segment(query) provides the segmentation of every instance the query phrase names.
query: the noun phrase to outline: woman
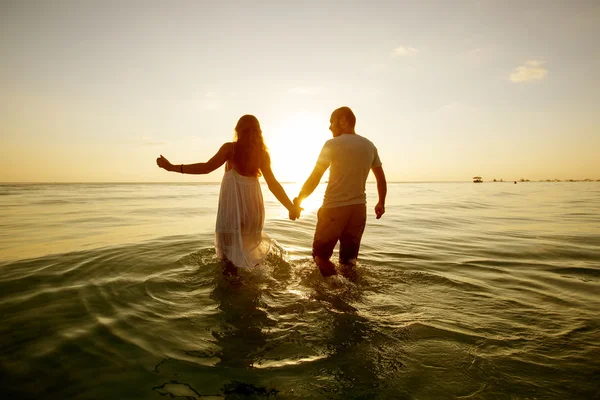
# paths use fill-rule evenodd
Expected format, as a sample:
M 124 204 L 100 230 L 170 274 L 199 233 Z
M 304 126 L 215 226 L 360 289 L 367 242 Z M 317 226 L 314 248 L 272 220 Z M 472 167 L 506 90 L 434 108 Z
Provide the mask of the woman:
M 294 220 L 299 217 L 301 209 L 292 203 L 282 187 L 273 174 L 270 163 L 270 158 L 264 143 L 259 121 L 252 115 L 244 115 L 239 120 L 235 128 L 235 141 L 223 144 L 218 152 L 206 163 L 172 165 L 162 154 L 157 160 L 157 165 L 165 170 L 185 174 L 208 174 L 226 163 L 226 169 L 221 185 L 216 225 L 215 245 L 217 256 L 241 268 L 248 268 L 257 265 L 270 250 L 270 240 L 267 234 L 263 232 L 264 220 L 264 206 L 261 188 L 258 179 L 262 173 L 269 189 L 288 211 L 290 219 Z

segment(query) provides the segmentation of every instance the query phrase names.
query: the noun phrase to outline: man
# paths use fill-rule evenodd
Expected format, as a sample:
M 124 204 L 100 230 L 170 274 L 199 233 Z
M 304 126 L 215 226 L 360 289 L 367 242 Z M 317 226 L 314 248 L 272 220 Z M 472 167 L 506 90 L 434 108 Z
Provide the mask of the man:
M 376 219 L 381 218 L 385 211 L 385 199 L 387 191 L 386 179 L 376 147 L 369 140 L 355 133 L 356 117 L 349 107 L 340 107 L 333 112 L 330 119 L 330 127 L 333 137 L 324 144 L 315 167 L 294 202 L 297 206 L 314 191 L 327 168 L 331 168 L 323 203 L 317 214 L 318 219 L 314 237 L 312 255 L 323 276 L 327 277 L 337 273 L 334 264 L 329 260 L 339 239 L 340 243 L 339 258 L 342 265 L 353 264 L 357 257 L 366 222 L 366 202 L 365 185 L 370 169 L 376 177 L 379 200 L 375 208 Z

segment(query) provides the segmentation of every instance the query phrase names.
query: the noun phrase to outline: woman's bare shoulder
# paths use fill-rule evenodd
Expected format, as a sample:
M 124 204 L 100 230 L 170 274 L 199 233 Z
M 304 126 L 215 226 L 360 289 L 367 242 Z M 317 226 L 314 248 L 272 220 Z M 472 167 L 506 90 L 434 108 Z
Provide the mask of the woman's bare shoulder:
M 225 142 L 221 147 L 221 151 L 224 151 L 228 157 L 228 158 L 232 156 L 233 154 L 234 147 L 234 143 L 232 142 Z
M 264 150 L 261 159 L 261 165 L 270 165 L 270 161 L 271 161 L 269 152 L 266 150 Z

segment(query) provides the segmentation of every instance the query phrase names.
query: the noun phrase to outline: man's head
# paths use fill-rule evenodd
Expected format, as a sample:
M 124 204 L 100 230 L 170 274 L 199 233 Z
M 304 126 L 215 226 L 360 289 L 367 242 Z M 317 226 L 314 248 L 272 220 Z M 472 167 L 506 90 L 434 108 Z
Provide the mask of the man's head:
M 355 115 L 349 107 L 340 107 L 333 112 L 330 118 L 330 129 L 334 137 L 338 137 L 342 134 L 351 133 L 355 133 L 355 129 L 356 119 Z

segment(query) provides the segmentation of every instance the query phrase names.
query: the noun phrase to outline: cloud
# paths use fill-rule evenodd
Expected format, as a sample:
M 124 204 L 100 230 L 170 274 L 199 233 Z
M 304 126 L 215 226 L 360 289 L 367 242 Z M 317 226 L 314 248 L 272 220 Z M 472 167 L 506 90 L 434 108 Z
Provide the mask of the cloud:
M 439 116 L 448 115 L 459 115 L 475 113 L 480 111 L 479 108 L 459 101 L 454 101 L 443 106 L 438 109 L 433 113 L 436 115 L 441 115 Z
M 544 62 L 535 60 L 527 60 L 524 65 L 518 67 L 514 69 L 510 76 L 510 80 L 516 83 L 527 82 L 545 79 L 549 71 L 543 66 Z
M 143 137 L 142 140 L 142 144 L 146 146 L 151 146 L 164 145 L 168 143 L 166 141 L 162 141 L 154 140 L 151 138 L 147 137 Z
M 314 95 L 323 92 L 323 88 L 319 87 L 295 87 L 290 89 L 289 88 L 288 93 L 300 95 Z
M 403 46 L 398 46 L 392 50 L 390 55 L 393 57 L 401 57 L 414 55 L 418 53 L 419 52 L 416 48 Z
M 218 100 L 216 95 L 215 94 L 215 93 L 208 91 L 210 92 L 206 92 L 202 100 L 202 109 L 205 111 L 211 111 L 220 109 L 222 107 L 222 103 Z

